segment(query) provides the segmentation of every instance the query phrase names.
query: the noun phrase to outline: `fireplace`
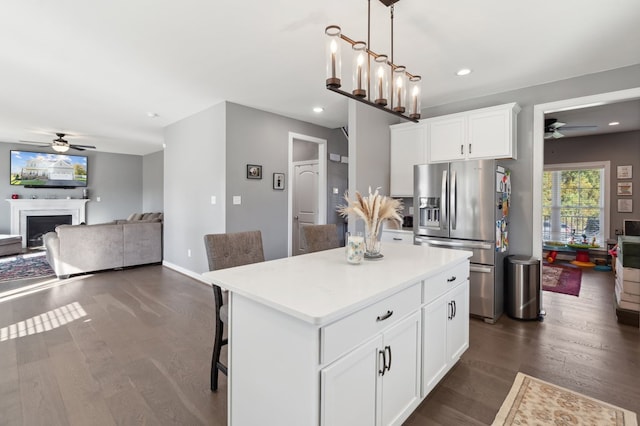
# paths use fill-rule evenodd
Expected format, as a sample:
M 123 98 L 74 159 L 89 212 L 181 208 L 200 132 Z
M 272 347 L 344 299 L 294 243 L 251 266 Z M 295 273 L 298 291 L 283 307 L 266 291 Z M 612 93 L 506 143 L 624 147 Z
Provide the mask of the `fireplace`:
M 27 224 L 26 229 L 26 233 L 27 237 L 26 242 L 26 247 L 39 247 L 43 246 L 43 236 L 48 232 L 54 231 L 58 225 L 72 224 L 72 215 L 41 215 L 39 216 L 27 216 L 26 221 Z
M 10 234 L 15 235 L 21 235 L 23 248 L 27 248 L 27 218 L 34 216 L 71 216 L 71 225 L 77 225 L 86 221 L 85 216 L 85 206 L 89 199 L 7 199 L 11 209 L 10 230 Z

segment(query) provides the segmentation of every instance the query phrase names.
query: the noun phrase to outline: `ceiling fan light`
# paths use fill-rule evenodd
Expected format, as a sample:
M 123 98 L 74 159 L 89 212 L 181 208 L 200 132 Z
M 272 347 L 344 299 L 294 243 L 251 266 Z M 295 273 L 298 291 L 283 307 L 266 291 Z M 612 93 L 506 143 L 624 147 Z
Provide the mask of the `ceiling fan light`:
M 53 150 L 54 150 L 57 152 L 63 153 L 68 151 L 69 150 L 69 146 L 67 145 L 55 144 L 55 142 L 52 146 Z

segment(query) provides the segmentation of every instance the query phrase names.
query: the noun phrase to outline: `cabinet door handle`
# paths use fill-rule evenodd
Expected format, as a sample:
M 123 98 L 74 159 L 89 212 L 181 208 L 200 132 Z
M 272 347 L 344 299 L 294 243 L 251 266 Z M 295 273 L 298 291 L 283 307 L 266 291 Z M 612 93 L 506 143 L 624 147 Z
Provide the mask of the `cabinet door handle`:
M 402 238 L 397 237 L 393 237 L 393 240 L 398 241 L 402 241 Z
M 451 302 L 448 302 L 448 318 L 450 321 L 453 317 L 453 306 Z
M 471 146 L 473 145 L 470 143 L 469 142 L 468 149 L 468 153 L 471 154 L 472 150 Z
M 384 376 L 386 368 L 386 355 L 385 351 L 381 350 L 379 350 L 379 359 L 378 357 L 379 365 L 379 370 L 378 372 L 380 376 Z M 380 362 L 380 354 L 382 357 L 382 362 Z
M 393 311 L 392 310 L 388 310 L 386 314 L 382 315 L 377 317 L 376 321 L 379 322 L 383 321 L 387 319 L 393 315 Z
M 453 282 L 455 281 L 457 277 L 456 276 L 452 276 L 452 277 L 447 279 L 447 282 Z
M 390 346 L 386 346 L 385 348 L 385 352 L 389 351 L 388 352 L 388 365 L 386 366 L 386 370 L 390 370 L 391 369 L 392 357 L 391 352 L 391 348 Z
M 461 146 L 460 153 L 462 155 L 464 154 L 463 149 L 463 144 L 462 145 L 461 143 L 460 148 Z
M 456 301 L 454 300 L 451 302 L 452 304 L 453 311 L 452 318 L 455 318 L 457 311 Z

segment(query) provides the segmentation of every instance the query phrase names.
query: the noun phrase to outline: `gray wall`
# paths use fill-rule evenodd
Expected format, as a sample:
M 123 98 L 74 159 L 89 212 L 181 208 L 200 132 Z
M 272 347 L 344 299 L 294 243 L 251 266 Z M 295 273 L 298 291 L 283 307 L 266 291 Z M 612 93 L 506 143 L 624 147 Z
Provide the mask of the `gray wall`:
M 579 97 L 640 87 L 640 65 L 632 66 L 555 82 L 452 103 L 445 105 L 422 109 L 422 118 L 426 118 L 517 101 L 522 108 L 518 118 L 518 159 L 505 162 L 506 166 L 512 170 L 512 196 L 510 232 L 509 236 L 511 254 L 531 255 L 533 232 L 533 197 L 532 193 L 533 183 L 533 110 L 535 105 Z
M 143 194 L 142 205 L 143 212 L 162 212 L 164 208 L 163 186 L 164 178 L 164 151 L 157 152 L 143 156 Z
M 164 261 L 187 272 L 201 273 L 208 270 L 203 238 L 204 234 L 225 232 L 225 202 L 226 196 L 225 181 L 225 124 L 226 108 L 223 102 L 166 127 L 164 133 L 166 147 L 164 155 Z M 211 204 L 211 196 L 216 196 L 216 204 Z
M 284 191 L 272 189 L 272 174 L 277 172 L 288 173 L 288 148 L 289 132 L 297 133 L 327 140 L 327 152 L 345 152 L 343 135 L 339 129 L 331 129 L 232 103 L 227 103 L 226 139 L 227 153 L 226 161 L 227 219 L 226 232 L 234 232 L 256 229 L 261 230 L 266 260 L 287 257 L 288 213 L 288 186 Z M 263 180 L 246 179 L 246 164 L 262 164 Z M 327 204 L 328 215 L 327 220 L 330 224 L 336 220 L 335 207 L 332 203 L 333 197 L 328 197 Z M 328 175 L 332 174 L 334 169 L 347 166 L 329 162 Z M 241 196 L 242 204 L 232 205 L 232 196 Z M 328 181 L 336 185 L 336 179 L 328 177 Z M 341 188 L 341 193 L 347 182 L 335 186 Z
M 381 194 L 388 195 L 390 188 L 390 125 L 398 123 L 400 119 L 385 112 L 350 99 L 349 104 L 349 151 L 350 155 L 349 180 L 349 188 L 350 200 L 354 197 L 356 190 L 364 196 L 368 196 L 369 186 L 373 192 L 379 186 Z M 354 222 L 352 218 L 348 228 L 350 232 L 364 232 L 364 224 L 361 219 Z
M 556 164 L 586 162 L 603 161 L 611 161 L 610 178 L 610 227 L 609 238 L 614 238 L 616 229 L 622 229 L 624 219 L 640 219 L 640 131 L 630 132 L 613 133 L 605 135 L 545 140 L 544 159 L 544 164 Z M 633 196 L 617 196 L 617 182 L 633 182 Z M 617 166 L 623 166 L 628 165 L 633 166 L 633 179 L 617 180 Z M 617 208 L 617 199 L 632 199 L 634 212 L 630 213 L 618 213 Z
M 328 151 L 345 153 L 339 145 L 346 145 L 340 130 L 329 129 L 232 103 L 220 103 L 206 110 L 165 127 L 164 180 L 164 210 L 165 216 L 164 247 L 164 261 L 173 267 L 186 273 L 199 273 L 209 270 L 202 235 L 209 233 L 235 232 L 253 229 L 262 230 L 265 256 L 268 260 L 287 256 L 287 207 L 288 187 L 284 191 L 272 189 L 272 173 L 288 171 L 288 133 L 295 132 L 328 140 Z M 263 180 L 250 180 L 246 178 L 246 164 L 258 164 L 263 166 Z M 232 205 L 233 195 L 241 196 L 241 205 Z M 211 205 L 211 196 L 216 196 L 217 204 Z
M 88 156 L 88 188 L 91 201 L 87 203 L 86 218 L 88 224 L 100 223 L 127 217 L 132 213 L 141 211 L 142 207 L 143 178 L 142 169 L 142 157 L 135 155 L 104 153 L 87 150 L 80 154 Z M 19 194 L 21 198 L 29 198 L 33 196 L 40 198 L 82 198 L 82 189 L 46 189 L 15 187 L 9 186 L 9 166 L 10 150 L 54 152 L 48 149 L 25 144 L 18 144 L 0 143 L 0 193 L 3 198 L 0 202 L 0 233 L 10 233 L 10 212 L 9 205 L 4 199 L 10 198 L 13 193 Z M 101 201 L 97 202 L 95 197 L 100 197 Z

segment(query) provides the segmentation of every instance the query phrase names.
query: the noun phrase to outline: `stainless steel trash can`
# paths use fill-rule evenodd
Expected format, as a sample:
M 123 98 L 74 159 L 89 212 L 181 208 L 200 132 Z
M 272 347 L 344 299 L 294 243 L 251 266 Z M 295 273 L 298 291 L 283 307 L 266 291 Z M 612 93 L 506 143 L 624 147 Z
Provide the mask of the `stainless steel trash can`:
M 506 279 L 505 310 L 508 316 L 518 319 L 529 320 L 541 319 L 542 310 L 541 309 L 542 298 L 540 278 L 540 260 L 528 256 L 512 255 L 507 257 L 506 268 L 507 266 Z

